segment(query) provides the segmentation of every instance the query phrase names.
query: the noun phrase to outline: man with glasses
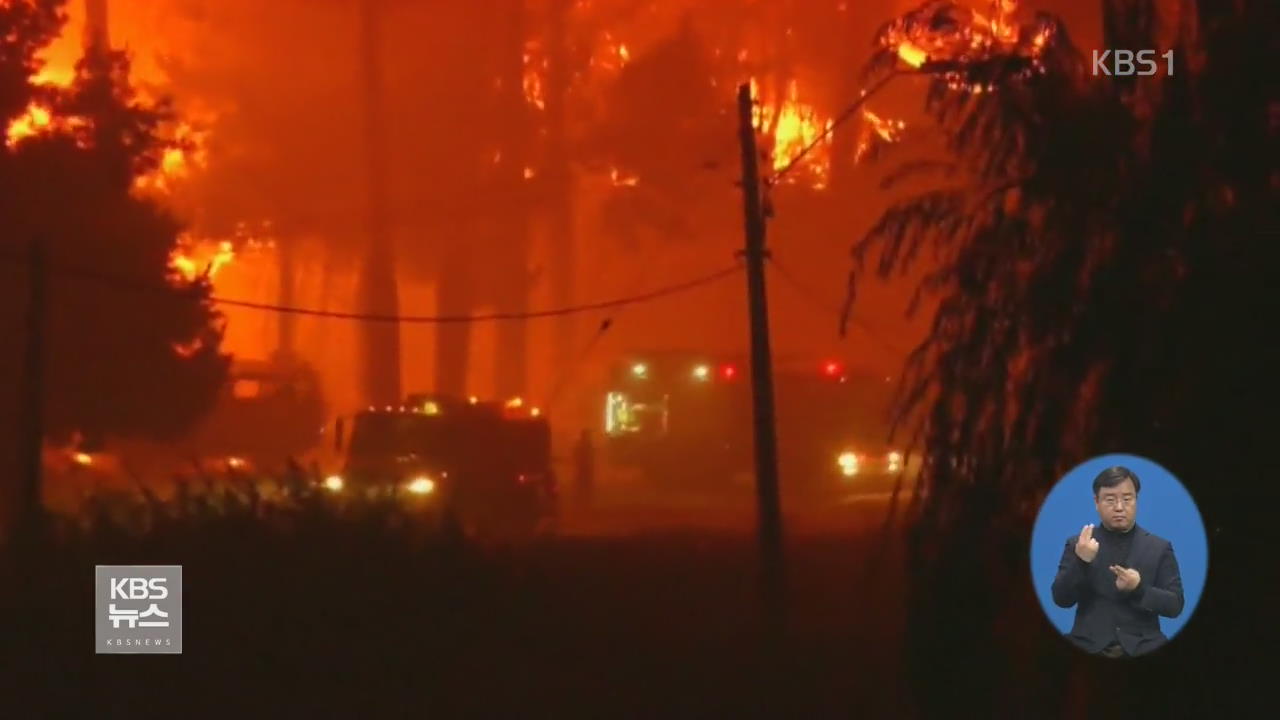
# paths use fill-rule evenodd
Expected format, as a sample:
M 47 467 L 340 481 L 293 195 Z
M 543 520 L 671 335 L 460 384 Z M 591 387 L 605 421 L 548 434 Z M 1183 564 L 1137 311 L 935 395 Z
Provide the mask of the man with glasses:
M 1060 607 L 1078 607 L 1069 639 L 1085 651 L 1110 657 L 1132 657 L 1151 652 L 1167 642 L 1158 622 L 1158 616 L 1177 617 L 1182 611 L 1184 599 L 1178 565 L 1170 542 L 1143 529 L 1136 524 L 1137 500 L 1141 485 L 1138 476 L 1125 467 L 1112 467 L 1101 472 L 1093 482 L 1094 503 L 1101 523 L 1085 525 L 1080 534 L 1068 539 L 1052 588 L 1053 601 Z

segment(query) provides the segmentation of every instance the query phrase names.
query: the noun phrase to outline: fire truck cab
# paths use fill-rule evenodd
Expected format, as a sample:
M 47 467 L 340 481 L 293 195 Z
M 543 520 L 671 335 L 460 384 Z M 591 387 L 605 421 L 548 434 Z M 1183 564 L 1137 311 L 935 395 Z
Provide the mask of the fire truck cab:
M 606 458 L 613 466 L 638 469 L 652 482 L 682 485 L 730 478 L 751 468 L 751 441 L 749 409 L 749 389 L 739 364 L 688 353 L 643 353 L 614 368 L 604 400 L 604 437 Z
M 555 517 L 556 483 L 551 464 L 550 429 L 546 418 L 517 399 L 501 403 L 439 395 L 411 395 L 402 406 L 371 407 L 351 417 L 351 434 L 342 451 L 342 470 L 322 481 L 326 491 L 337 494 L 387 495 L 452 515 L 465 525 L 484 531 L 532 531 Z M 335 430 L 335 442 L 343 445 L 342 429 Z

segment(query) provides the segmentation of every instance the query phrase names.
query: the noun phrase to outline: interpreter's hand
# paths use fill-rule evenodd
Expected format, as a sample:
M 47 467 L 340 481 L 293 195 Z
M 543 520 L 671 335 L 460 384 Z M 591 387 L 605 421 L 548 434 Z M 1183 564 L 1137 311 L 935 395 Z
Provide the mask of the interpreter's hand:
M 1130 569 L 1117 565 L 1113 565 L 1109 567 L 1116 577 L 1116 585 L 1117 589 L 1123 592 L 1130 592 L 1137 588 L 1141 581 L 1140 573 L 1135 569 Z
M 1080 559 L 1087 563 L 1092 562 L 1096 556 L 1099 548 L 1099 542 L 1092 537 L 1093 525 L 1089 524 L 1084 527 L 1079 535 L 1075 548 L 1075 552 Z

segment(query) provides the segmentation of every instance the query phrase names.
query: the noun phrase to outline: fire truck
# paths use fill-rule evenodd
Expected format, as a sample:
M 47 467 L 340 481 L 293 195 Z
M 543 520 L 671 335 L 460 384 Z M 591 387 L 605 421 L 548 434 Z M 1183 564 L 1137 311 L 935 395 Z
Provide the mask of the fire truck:
M 465 525 L 480 531 L 534 531 L 555 518 L 557 488 L 551 461 L 551 434 L 548 422 L 537 408 L 527 406 L 521 398 L 500 402 L 433 394 L 410 395 L 403 406 L 370 407 L 335 423 L 334 442 L 343 459 L 340 471 L 323 479 L 324 490 L 332 494 L 390 496 L 453 516 Z M 349 440 L 344 432 L 348 419 L 351 427 Z
M 604 431 L 607 460 L 616 467 L 637 469 L 654 483 L 712 486 L 730 481 L 753 469 L 752 394 L 748 368 L 741 358 L 721 357 L 692 353 L 637 353 L 613 369 L 604 399 Z M 907 462 L 900 451 L 888 446 L 887 412 L 892 390 L 891 378 L 852 369 L 842 360 L 802 358 L 778 362 L 773 376 L 780 466 L 785 490 L 796 493 L 844 491 L 878 485 L 901 472 Z

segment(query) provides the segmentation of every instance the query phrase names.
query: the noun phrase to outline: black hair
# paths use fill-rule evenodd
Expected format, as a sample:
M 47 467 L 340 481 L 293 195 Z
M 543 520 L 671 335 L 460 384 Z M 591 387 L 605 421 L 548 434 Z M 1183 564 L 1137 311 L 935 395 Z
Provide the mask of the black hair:
M 1096 498 L 1101 488 L 1106 487 L 1114 487 L 1127 480 L 1131 480 L 1134 486 L 1135 494 L 1140 492 L 1141 484 L 1137 475 L 1129 469 L 1122 466 L 1115 466 L 1106 469 L 1097 475 L 1092 484 L 1093 492 Z

